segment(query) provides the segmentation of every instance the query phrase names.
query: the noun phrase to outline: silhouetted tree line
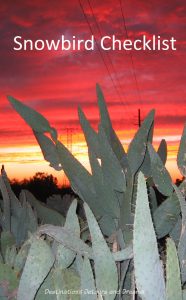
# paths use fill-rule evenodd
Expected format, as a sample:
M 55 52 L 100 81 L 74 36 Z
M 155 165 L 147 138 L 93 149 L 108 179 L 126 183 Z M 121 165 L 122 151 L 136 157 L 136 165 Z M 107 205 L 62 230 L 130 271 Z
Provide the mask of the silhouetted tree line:
M 11 180 L 11 186 L 16 196 L 20 196 L 19 195 L 22 189 L 26 189 L 30 191 L 37 199 L 43 202 L 46 202 L 46 199 L 50 196 L 54 194 L 59 194 L 62 196 L 65 194 L 75 195 L 70 187 L 65 187 L 59 188 L 57 178 L 52 175 L 48 175 L 47 173 L 41 172 L 37 172 L 34 176 L 28 179 L 23 179 L 25 180 L 20 181 L 16 179 Z
M 18 197 L 22 189 L 26 189 L 28 190 L 39 200 L 46 203 L 46 199 L 52 195 L 57 194 L 63 196 L 66 194 L 77 196 L 75 194 L 70 187 L 65 187 L 59 188 L 57 178 L 50 174 L 50 175 L 46 173 L 42 172 L 37 172 L 34 176 L 28 179 L 24 179 L 21 181 L 14 179 L 10 181 L 11 186 L 13 190 L 17 197 Z M 159 190 L 155 189 L 156 196 L 159 204 L 161 203 L 164 198 L 158 191 Z M 184 179 L 184 178 L 180 179 L 176 179 L 175 183 L 178 187 Z

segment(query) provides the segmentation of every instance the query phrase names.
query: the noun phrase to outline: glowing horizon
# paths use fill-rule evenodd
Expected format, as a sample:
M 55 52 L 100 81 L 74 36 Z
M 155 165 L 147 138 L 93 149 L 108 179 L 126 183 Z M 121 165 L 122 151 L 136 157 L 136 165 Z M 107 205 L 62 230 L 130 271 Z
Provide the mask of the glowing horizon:
M 3 163 L 10 179 L 14 179 L 21 180 L 31 177 L 37 172 L 43 172 L 51 174 L 57 178 L 60 186 L 66 183 L 66 177 L 63 171 L 56 171 L 50 167 L 48 162 L 45 161 L 41 152 L 40 148 L 35 140 L 35 144 L 29 146 L 25 146 L 10 147 L 1 148 L 1 163 Z M 69 146 L 67 142 L 67 135 L 60 136 L 60 139 L 65 145 L 82 164 L 91 172 L 88 156 L 88 151 L 86 143 L 83 137 L 82 131 L 77 132 L 72 130 L 72 136 L 71 136 L 73 143 Z M 176 163 L 176 159 L 178 148 L 178 142 L 180 141 L 181 135 L 171 136 L 163 136 L 167 142 L 168 146 L 168 158 L 166 166 L 172 177 L 174 181 L 178 178 L 181 178 L 181 175 L 179 171 Z M 131 132 L 128 132 L 128 138 L 125 138 L 126 132 L 118 131 L 117 133 L 121 141 L 124 146 L 125 151 L 127 151 L 131 138 L 129 138 L 131 136 Z M 155 137 L 154 135 L 153 143 L 156 149 L 157 149 L 161 140 L 161 136 Z M 134 136 L 134 131 L 132 133 Z

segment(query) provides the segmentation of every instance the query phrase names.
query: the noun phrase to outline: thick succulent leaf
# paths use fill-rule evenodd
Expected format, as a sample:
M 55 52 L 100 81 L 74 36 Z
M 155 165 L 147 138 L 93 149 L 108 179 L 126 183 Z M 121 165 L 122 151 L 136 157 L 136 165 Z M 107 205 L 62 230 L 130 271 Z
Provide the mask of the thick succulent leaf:
M 55 287 L 55 290 L 60 290 L 68 292 L 69 290 L 70 295 L 70 298 L 69 296 L 69 294 L 63 295 L 62 294 L 63 297 L 58 299 L 65 300 L 69 300 L 69 298 L 71 299 L 74 300 L 80 300 L 80 287 L 81 283 L 80 282 L 80 278 L 75 270 L 71 269 L 62 270 L 58 269 L 55 269 L 53 275 Z
M 109 236 L 110 236 L 117 230 L 116 221 L 109 215 L 102 215 L 104 216 L 100 218 L 98 222 L 102 231 L 104 235 Z
M 63 270 L 59 268 L 53 268 L 45 279 L 43 283 L 40 287 L 35 298 L 33 299 L 38 300 L 70 300 L 68 299 L 76 300 L 80 300 L 80 278 L 76 272 L 72 269 Z
M 179 188 L 174 184 L 173 183 L 173 187 L 178 198 L 180 204 L 182 219 L 182 224 L 186 223 L 186 208 L 185 193 L 184 193 L 186 190 L 186 180 L 184 180 L 179 187 Z
M 148 151 L 146 151 L 145 154 L 144 160 L 139 170 L 148 178 L 151 178 L 152 172 L 151 174 L 151 169 L 150 156 Z
M 7 249 L 8 248 L 14 245 L 15 243 L 15 239 L 11 232 L 9 231 L 2 231 L 1 234 L 0 243 L 0 247 L 3 258 L 5 258 L 5 254 Z
M 112 188 L 109 181 L 105 177 L 103 173 L 103 169 L 100 165 L 94 153 L 89 151 L 89 157 L 92 173 L 92 178 L 94 185 L 96 193 L 96 198 L 100 199 L 101 214 L 102 216 L 107 215 L 111 217 L 116 218 L 119 216 L 119 205 L 118 200 L 116 194 Z
M 166 300 L 182 300 L 182 291 L 180 275 L 179 261 L 178 259 L 176 247 L 172 239 L 168 238 L 167 241 L 167 250 L 166 269 Z
M 66 268 L 72 263 L 76 255 L 76 253 L 72 250 L 59 243 L 57 243 L 56 248 L 56 262 L 60 267 L 61 268 L 65 269 Z M 75 199 L 71 204 L 70 206 L 67 214 L 65 223 L 64 228 L 72 232 L 78 237 L 80 237 L 80 227 L 78 218 L 76 214 L 77 204 L 77 200 Z
M 26 209 L 22 208 L 20 214 L 20 219 L 12 217 L 11 219 L 13 230 L 12 228 L 13 234 L 14 234 L 16 239 L 16 243 L 18 246 L 22 244 L 27 237 L 27 213 Z
M 21 300 L 25 299 L 29 300 L 33 300 L 37 291 L 49 272 L 52 267 L 54 263 L 54 257 L 51 250 L 50 246 L 44 241 L 40 239 L 36 238 L 35 237 L 32 242 L 28 255 L 24 268 L 22 273 L 18 290 L 17 300 Z
M 181 209 L 180 206 L 180 202 L 178 198 L 177 192 L 173 192 L 173 194 L 159 205 L 157 209 L 154 211 L 153 216 L 153 220 L 155 227 L 156 233 L 159 239 L 166 235 L 172 230 L 176 223 L 180 214 Z M 184 181 L 180 184 L 179 189 L 183 196 L 186 192 L 186 181 Z
M 15 258 L 14 264 L 14 268 L 17 272 L 21 272 L 25 264 L 28 254 L 30 246 L 30 245 L 28 241 L 28 239 L 21 247 L 16 257 Z
M 16 272 L 8 265 L 6 264 L 1 264 L 0 262 L 0 299 L 5 300 L 12 299 L 10 300 L 15 300 L 17 299 L 16 294 L 17 294 L 17 290 L 19 283 Z
M 129 264 L 124 280 L 123 284 L 123 288 L 120 290 L 124 292 L 120 293 L 125 296 L 121 299 L 124 300 L 135 300 L 135 296 L 139 297 L 137 293 L 135 284 L 134 269 L 133 264 L 131 259 L 129 262 Z M 139 299 L 141 300 L 141 298 Z
M 64 295 L 63 299 L 59 297 L 63 297 L 59 294 L 58 296 L 56 293 L 52 293 L 56 288 L 55 286 L 53 272 L 54 274 L 54 269 L 51 269 L 51 270 L 39 288 L 35 297 L 34 300 L 67 300 Z M 61 286 L 60 289 L 61 291 Z
M 97 296 L 95 285 L 94 278 L 91 265 L 89 259 L 86 257 L 85 256 L 83 263 L 81 271 L 81 288 L 82 292 L 81 296 L 81 300 L 87 300 L 87 298 L 91 300 L 97 300 Z
M 186 289 L 184 289 L 182 290 L 183 294 L 182 292 L 183 300 L 186 300 Z
M 25 203 L 25 207 L 27 214 L 28 218 L 27 221 L 27 231 L 28 231 L 32 233 L 34 233 L 37 229 L 38 224 L 37 221 L 37 215 L 34 211 L 31 206 L 28 202 Z
M 173 239 L 176 246 L 177 248 L 178 246 L 181 234 L 182 227 L 182 223 L 181 216 L 179 216 L 177 221 L 173 228 L 172 229 L 169 233 L 169 236 Z
M 41 223 L 44 224 L 63 225 L 64 225 L 65 219 L 61 214 L 54 210 L 48 207 L 36 199 L 29 191 L 25 190 L 21 192 L 24 192 L 25 194 L 26 200 L 29 202 L 32 207 L 34 207 L 37 213 L 38 218 L 39 218 Z
M 158 299 L 165 300 L 165 285 L 162 264 L 159 258 L 159 256 L 156 238 L 155 232 L 153 226 L 149 205 L 146 184 L 144 176 L 142 173 L 139 173 L 138 178 L 136 206 L 134 222 L 133 250 L 134 254 L 134 264 L 136 281 L 136 285 L 139 293 L 142 300 L 160 300 Z
M 166 196 L 170 196 L 171 195 L 173 191 L 172 182 L 171 178 L 168 172 L 162 162 L 160 158 L 156 152 L 153 147 L 149 142 L 148 145 L 148 149 L 150 157 L 151 164 L 151 168 L 152 176 L 154 183 L 156 187 L 162 194 Z
M 14 235 L 16 240 L 16 244 L 20 246 L 28 236 L 28 232 L 35 232 L 37 229 L 37 218 L 34 212 L 31 207 L 31 206 L 26 200 L 26 198 L 24 198 L 24 192 L 22 191 L 20 195 L 20 198 L 23 198 L 22 206 L 20 209 L 19 216 L 12 216 L 11 221 L 12 232 Z
M 12 106 L 25 121 L 34 131 L 38 132 L 42 132 L 42 133 L 46 132 L 50 132 L 52 128 L 51 127 L 47 119 L 44 117 L 39 113 L 33 109 L 12 97 L 8 95 L 8 99 Z
M 64 228 L 64 227 L 49 225 L 43 225 L 38 229 L 38 233 L 41 234 L 46 234 L 51 237 L 56 241 L 62 244 L 68 248 L 69 249 L 73 250 L 74 252 L 79 254 L 83 256 L 86 255 L 90 258 L 93 258 L 92 249 L 79 238 L 74 233 L 69 230 Z
M 118 228 L 116 232 L 117 243 L 118 243 L 120 249 L 124 249 L 126 246 L 124 239 L 123 233 L 121 228 L 120 227 L 119 225 Z
M 134 209 L 135 205 L 135 197 L 137 185 L 136 182 L 136 176 L 131 176 L 128 181 L 128 183 L 126 191 L 123 195 L 123 199 L 120 212 L 120 216 L 119 225 L 123 232 L 123 235 L 125 243 L 127 244 L 131 242 L 133 234 L 133 227 L 134 215 L 132 211 Z
M 179 200 L 181 209 L 182 221 L 182 226 L 180 238 L 178 246 L 178 254 L 180 263 L 181 273 L 182 283 L 185 283 L 186 281 L 186 243 L 185 245 L 186 237 L 186 208 L 185 195 L 183 196 L 180 190 L 174 185 L 175 192 Z
M 98 83 L 96 86 L 96 88 L 97 96 L 100 115 L 100 123 L 102 127 L 103 127 L 109 142 L 114 152 L 118 159 L 122 164 L 124 166 L 128 166 L 127 156 L 123 147 L 112 126 L 112 125 L 108 111 L 104 97 L 104 96 L 100 87 Z
M 157 151 L 157 153 L 161 159 L 162 163 L 165 165 L 167 158 L 167 144 L 165 140 L 166 139 L 162 139 L 160 143 L 159 147 Z
M 15 195 L 11 188 L 9 181 L 9 180 L 5 171 L 6 170 L 2 170 L 1 173 L 2 179 L 4 183 L 4 185 L 3 186 L 7 189 L 4 189 L 5 194 L 6 192 L 6 197 L 9 197 L 10 201 L 11 213 L 11 221 L 10 219 L 11 226 L 11 230 L 15 238 L 17 236 L 18 230 L 18 219 L 19 221 L 21 220 L 22 208 L 20 201 L 18 199 Z
M 133 249 L 132 245 L 129 245 L 129 246 L 117 252 L 114 252 L 113 255 L 115 261 L 122 261 L 127 260 L 133 258 Z
M 176 223 L 180 213 L 180 206 L 179 201 L 176 194 L 174 192 L 172 195 L 160 204 L 153 214 L 153 220 L 156 232 L 158 238 L 162 238 L 163 237 L 169 233 Z
M 112 125 L 109 114 L 106 103 L 104 97 L 103 93 L 99 84 L 96 84 L 96 90 L 98 102 L 100 117 L 100 122 L 106 133 L 107 137 L 109 140 L 110 142 L 110 132 L 113 130 Z
M 128 157 L 129 165 L 133 175 L 134 174 L 139 170 L 139 169 L 142 165 L 144 161 L 147 148 L 147 144 L 151 130 L 152 125 L 153 127 L 154 117 L 154 110 L 152 110 L 145 119 L 141 126 L 135 135 L 129 146 L 127 155 Z
M 3 229 L 3 230 L 8 231 L 12 230 L 11 229 L 11 202 L 10 197 L 8 193 L 7 189 L 2 176 L 0 176 L 0 190 L 2 194 L 3 200 L 3 215 L 1 221 L 1 225 Z
M 85 138 L 88 148 L 90 148 L 91 152 L 92 150 L 96 156 L 96 157 L 100 157 L 99 144 L 98 139 L 98 135 L 94 129 L 91 126 L 84 113 L 79 106 L 78 110 L 79 120 L 83 131 L 85 136 Z
M 71 293 L 71 299 L 76 300 L 80 300 L 80 295 L 78 292 L 80 289 L 80 279 L 78 275 L 74 270 L 69 269 L 61 271 L 62 270 L 55 270 L 54 275 L 55 285 L 56 291 L 57 289 L 59 290 L 62 286 L 62 290 L 67 291 L 69 290 Z M 64 299 L 68 300 L 69 296 L 67 295 L 65 295 L 65 299 L 64 296 L 60 299 Z M 61 280 L 62 284 L 61 286 L 60 279 L 60 274 L 62 275 Z M 73 292 L 76 291 L 76 292 L 73 296 Z
M 145 176 L 146 177 L 151 177 L 151 170 L 150 157 L 148 151 L 146 151 L 145 154 L 144 160 L 140 168 L 140 170 Z M 153 138 L 154 126 L 154 122 L 153 122 L 150 128 L 147 141 L 148 142 L 152 144 Z
M 2 173 L 1 171 L 2 178 L 6 187 L 6 192 L 9 196 L 10 198 L 11 212 L 13 216 L 15 216 L 19 217 L 20 215 L 21 204 L 19 200 L 17 198 L 12 190 L 10 185 L 9 180 L 5 171 L 6 170 L 2 170 Z
M 78 217 L 76 213 L 77 207 L 77 199 L 74 199 L 71 204 L 68 210 L 64 227 L 65 228 L 73 232 L 79 237 L 80 237 L 80 227 Z
M 184 128 L 180 142 L 179 149 L 178 148 L 177 163 L 178 167 L 181 173 L 185 178 L 186 176 L 186 126 L 185 124 Z
M 45 160 L 49 162 L 51 167 L 58 171 L 62 170 L 62 166 L 61 166 L 56 146 L 52 140 L 48 137 L 47 136 L 40 132 L 41 133 L 34 131 L 33 132 L 38 143 L 40 147 Z
M 35 300 L 70 300 L 68 299 L 76 300 L 80 300 L 80 279 L 77 274 L 73 270 L 69 269 L 67 270 L 63 270 L 59 268 L 54 268 L 48 275 L 38 291 Z
M 81 275 L 83 263 L 83 261 L 84 261 L 82 256 L 78 254 L 77 253 L 76 258 L 74 262 L 74 265 L 73 265 L 75 269 L 79 275 L 80 277 Z
M 11 246 L 11 247 L 6 249 L 5 258 L 5 263 L 9 265 L 13 268 L 14 266 L 15 259 L 17 255 L 17 249 L 15 245 Z
M 63 245 L 67 248 L 73 251 L 78 255 L 82 256 L 86 256 L 90 259 L 94 259 L 92 248 L 90 247 L 86 244 L 71 231 L 62 227 L 50 225 L 43 225 L 38 228 L 38 234 L 41 235 L 46 234 L 51 237 L 57 242 Z M 132 255 L 132 250 L 130 244 L 129 246 L 122 250 L 114 253 L 112 253 L 113 259 L 116 261 L 120 261 L 128 259 L 133 256 Z
M 117 291 L 118 285 L 118 278 L 116 265 L 113 257 L 102 234 L 97 222 L 92 212 L 86 203 L 85 202 L 84 207 L 85 211 L 90 232 L 92 244 L 94 263 L 95 275 L 96 283 L 96 287 L 98 291 L 105 291 L 104 298 L 106 300 L 112 300 L 116 297 L 108 292 Z
M 108 201 L 109 201 L 107 196 L 107 190 L 105 190 L 104 181 L 104 179 L 102 169 L 95 154 L 89 149 L 89 159 L 91 168 L 93 185 L 96 192 L 96 196 L 100 198 L 98 199 L 103 199 L 100 204 L 100 205 L 102 209 L 102 214 L 108 214 L 112 213 Z
M 149 194 L 150 206 L 152 213 L 157 209 L 158 205 L 155 191 L 154 190 L 151 186 L 149 189 Z
M 24 241 L 27 237 L 28 232 L 27 229 L 27 218 L 26 211 L 23 209 L 22 208 L 20 215 L 20 219 L 19 219 L 16 217 L 12 216 L 11 220 L 12 232 L 15 237 L 17 247 L 18 246 L 20 246 Z
M 113 189 L 114 190 L 118 191 L 123 192 L 126 190 L 126 180 L 125 175 L 120 163 L 119 162 L 109 143 L 106 135 L 102 126 L 100 124 L 99 129 L 98 137 L 100 148 L 100 152 L 101 164 L 103 172 L 104 177 L 108 179 L 107 180 Z
M 91 175 L 85 168 L 70 152 L 63 144 L 58 141 L 57 144 L 57 149 L 62 167 L 70 182 L 72 187 L 81 199 L 88 203 L 89 205 L 93 210 L 96 215 L 98 215 L 102 214 L 102 210 L 99 203 L 98 199 L 96 199 L 95 195 L 96 195 Z
M 130 272 L 130 265 L 133 264 L 133 260 L 126 260 L 121 263 L 120 264 L 121 269 L 120 274 L 120 279 L 121 277 L 119 284 L 119 291 L 123 291 L 125 287 L 127 287 L 126 291 L 127 289 L 128 291 L 128 287 L 130 283 L 128 285 L 128 274 L 126 273 Z M 120 299 L 119 297 L 115 299 L 119 300 L 118 299 L 118 298 Z M 123 296 L 126 297 L 126 295 Z

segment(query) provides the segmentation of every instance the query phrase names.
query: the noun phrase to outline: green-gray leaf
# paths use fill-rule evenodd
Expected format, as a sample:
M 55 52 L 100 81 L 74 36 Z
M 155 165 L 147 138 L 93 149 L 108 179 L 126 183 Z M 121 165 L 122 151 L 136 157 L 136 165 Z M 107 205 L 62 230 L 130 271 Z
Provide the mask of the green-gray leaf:
M 169 233 L 176 223 L 179 215 L 180 213 L 180 206 L 179 201 L 176 194 L 174 192 L 172 195 L 160 204 L 153 214 L 153 219 L 157 236 L 159 237 L 157 238 L 161 238 L 163 237 Z
M 100 148 L 100 152 L 101 164 L 104 176 L 108 181 L 112 188 L 117 191 L 124 192 L 126 189 L 126 180 L 124 172 L 122 169 L 121 165 L 119 162 L 117 157 L 113 151 L 112 148 L 109 143 L 103 127 L 100 124 L 99 128 L 99 132 L 98 137 Z
M 98 136 L 96 132 L 91 126 L 84 113 L 79 106 L 78 111 L 78 113 L 81 126 L 83 130 L 87 144 L 88 147 L 93 151 L 96 156 L 96 157 L 100 157 L 99 145 L 98 140 Z
M 137 288 L 139 293 L 142 300 L 165 300 L 165 285 L 162 264 L 159 258 L 159 256 L 156 238 L 155 232 L 153 226 L 149 205 L 146 184 L 144 176 L 140 171 L 138 177 L 137 194 L 135 215 L 134 222 L 134 232 L 133 243 L 134 259 L 134 263 L 136 282 Z
M 100 200 L 101 214 L 102 216 L 109 215 L 110 217 L 117 218 L 119 215 L 119 209 L 118 200 L 114 191 L 110 183 L 103 173 L 103 168 L 99 163 L 94 153 L 89 150 L 89 159 L 92 171 L 92 178 L 94 185 L 96 193 L 96 198 L 101 199 L 103 200 L 101 202 Z
M 118 287 L 118 278 L 116 265 L 112 254 L 109 249 L 103 236 L 96 220 L 92 212 L 85 202 L 84 207 L 91 236 L 94 262 L 95 273 L 96 283 L 96 287 L 98 291 L 103 291 L 104 298 L 106 300 L 112 300 L 116 297 L 110 292 L 116 292 Z M 106 294 L 104 294 L 105 290 Z
M 163 163 L 165 165 L 167 158 L 167 144 L 165 140 L 166 139 L 162 139 L 157 151 L 157 152 Z
M 107 107 L 104 97 L 103 93 L 99 84 L 96 84 L 96 89 L 98 101 L 99 110 L 100 114 L 100 123 L 101 125 L 104 129 L 105 133 L 112 148 L 119 161 L 125 166 L 128 166 L 127 156 L 123 147 L 112 126 L 112 125 Z
M 73 261 L 76 255 L 76 253 L 72 250 L 59 243 L 57 243 L 56 248 L 56 261 L 59 266 L 64 269 L 68 267 Z M 76 214 L 77 204 L 77 200 L 75 199 L 71 204 L 70 206 L 67 214 L 65 223 L 64 228 L 72 232 L 79 237 L 80 237 L 80 229 L 79 222 L 78 218 Z
M 38 143 L 40 147 L 45 160 L 49 162 L 51 167 L 58 171 L 62 170 L 62 167 L 60 163 L 58 153 L 56 149 L 56 146 L 52 140 L 42 133 L 39 133 L 35 131 L 33 131 L 33 132 Z
M 122 261 L 127 260 L 133 258 L 133 249 L 132 245 L 129 245 L 129 246 L 117 252 L 114 252 L 113 255 L 115 261 Z
M 9 299 L 13 300 L 17 299 L 16 294 L 17 294 L 17 290 L 19 283 L 16 272 L 12 269 L 9 265 L 0 263 L 0 299 L 4 300 L 8 300 Z
M 37 213 L 38 218 L 39 218 L 41 223 L 44 224 L 63 225 L 65 221 L 65 219 L 62 214 L 48 207 L 43 203 L 42 203 L 35 198 L 29 191 L 25 190 L 21 191 L 24 192 L 27 200 L 30 204 L 30 205 L 34 207 Z
M 147 143 L 149 139 L 149 136 L 151 132 L 151 127 L 153 126 L 154 118 L 154 110 L 152 110 L 145 119 L 141 126 L 135 135 L 129 146 L 127 155 L 128 157 L 129 165 L 133 175 L 134 174 L 139 170 L 139 169 L 143 162 L 144 161 L 147 148 Z
M 186 125 L 185 125 L 182 135 L 178 151 L 177 160 L 177 164 L 180 171 L 183 176 L 186 177 Z
M 38 229 L 38 233 L 42 235 L 42 234 L 46 234 L 51 237 L 56 241 L 58 242 L 77 253 L 83 256 L 86 255 L 90 258 L 93 258 L 92 249 L 79 238 L 74 233 L 67 229 L 63 227 L 50 225 L 43 225 Z
M 54 257 L 51 250 L 50 246 L 44 241 L 40 239 L 36 238 L 35 237 L 32 242 L 28 255 L 23 271 L 21 277 L 18 292 L 17 300 L 21 300 L 25 299 L 29 300 L 33 300 L 37 291 L 42 283 L 49 272 L 54 262 Z
M 83 263 L 81 271 L 81 288 L 82 292 L 81 296 L 81 300 L 87 300 L 87 298 L 91 300 L 97 300 L 97 296 L 95 285 L 94 278 L 90 262 L 88 258 L 86 257 L 85 256 Z
M 7 231 L 2 231 L 1 233 L 0 244 L 1 252 L 4 259 L 5 257 L 6 249 L 14 245 L 15 243 L 15 239 L 11 232 Z
M 166 235 L 172 230 L 176 223 L 180 214 L 181 209 L 180 206 L 180 202 L 178 196 L 176 192 L 173 192 L 173 194 L 160 204 L 153 214 L 153 219 L 156 231 L 158 238 L 162 238 Z M 180 184 L 179 189 L 183 196 L 186 192 L 186 182 L 185 180 Z
M 47 119 L 44 117 L 39 113 L 33 109 L 28 106 L 24 104 L 18 100 L 10 96 L 8 96 L 8 99 L 12 106 L 25 121 L 34 131 L 38 132 L 42 132 L 42 133 L 46 132 L 50 132 L 52 129 Z
M 170 196 L 171 195 L 173 191 L 172 182 L 171 178 L 163 163 L 151 144 L 149 142 L 148 145 L 148 149 L 150 157 L 151 165 L 151 170 L 154 183 L 159 191 L 164 195 L 166 196 Z
M 178 259 L 176 247 L 172 239 L 168 238 L 167 241 L 167 250 L 166 269 L 166 300 L 182 300 L 182 291 L 180 275 L 179 261 Z
M 70 182 L 72 187 L 81 199 L 88 203 L 89 205 L 93 210 L 96 215 L 100 215 L 102 212 L 98 199 L 95 196 L 95 191 L 92 180 L 92 176 L 91 175 L 85 168 L 71 153 L 63 144 L 58 141 L 57 144 L 57 149 L 62 167 Z

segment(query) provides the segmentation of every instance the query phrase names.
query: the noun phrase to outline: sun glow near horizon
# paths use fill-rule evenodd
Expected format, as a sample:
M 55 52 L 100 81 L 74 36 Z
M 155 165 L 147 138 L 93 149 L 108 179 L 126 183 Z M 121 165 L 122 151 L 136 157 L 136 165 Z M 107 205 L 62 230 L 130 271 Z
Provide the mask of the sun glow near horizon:
M 63 171 L 57 171 L 50 167 L 48 162 L 45 161 L 39 146 L 38 146 L 36 140 L 34 145 L 19 145 L 15 146 L 3 147 L 0 150 L 0 163 L 5 165 L 6 170 L 10 179 L 14 179 L 21 180 L 32 177 L 36 172 L 44 172 L 52 175 L 58 179 L 58 183 L 61 187 L 67 180 L 65 175 Z M 90 173 L 90 166 L 88 156 L 88 151 L 86 143 L 84 138 L 82 132 L 78 132 L 78 139 L 72 136 L 73 143 L 69 146 L 67 142 L 67 137 L 64 135 L 59 137 L 61 141 L 84 166 Z M 181 178 L 181 175 L 178 169 L 176 161 L 180 137 L 180 135 L 170 136 L 172 135 L 167 135 L 163 137 L 167 142 L 168 148 L 168 157 L 167 161 L 166 166 L 174 182 L 177 178 Z M 127 151 L 130 142 L 132 138 L 131 135 L 131 131 L 127 131 L 119 130 L 117 133 L 124 147 L 125 151 Z M 155 136 L 153 144 L 156 150 L 162 138 L 161 136 Z M 132 131 L 132 136 L 134 135 L 134 131 Z

